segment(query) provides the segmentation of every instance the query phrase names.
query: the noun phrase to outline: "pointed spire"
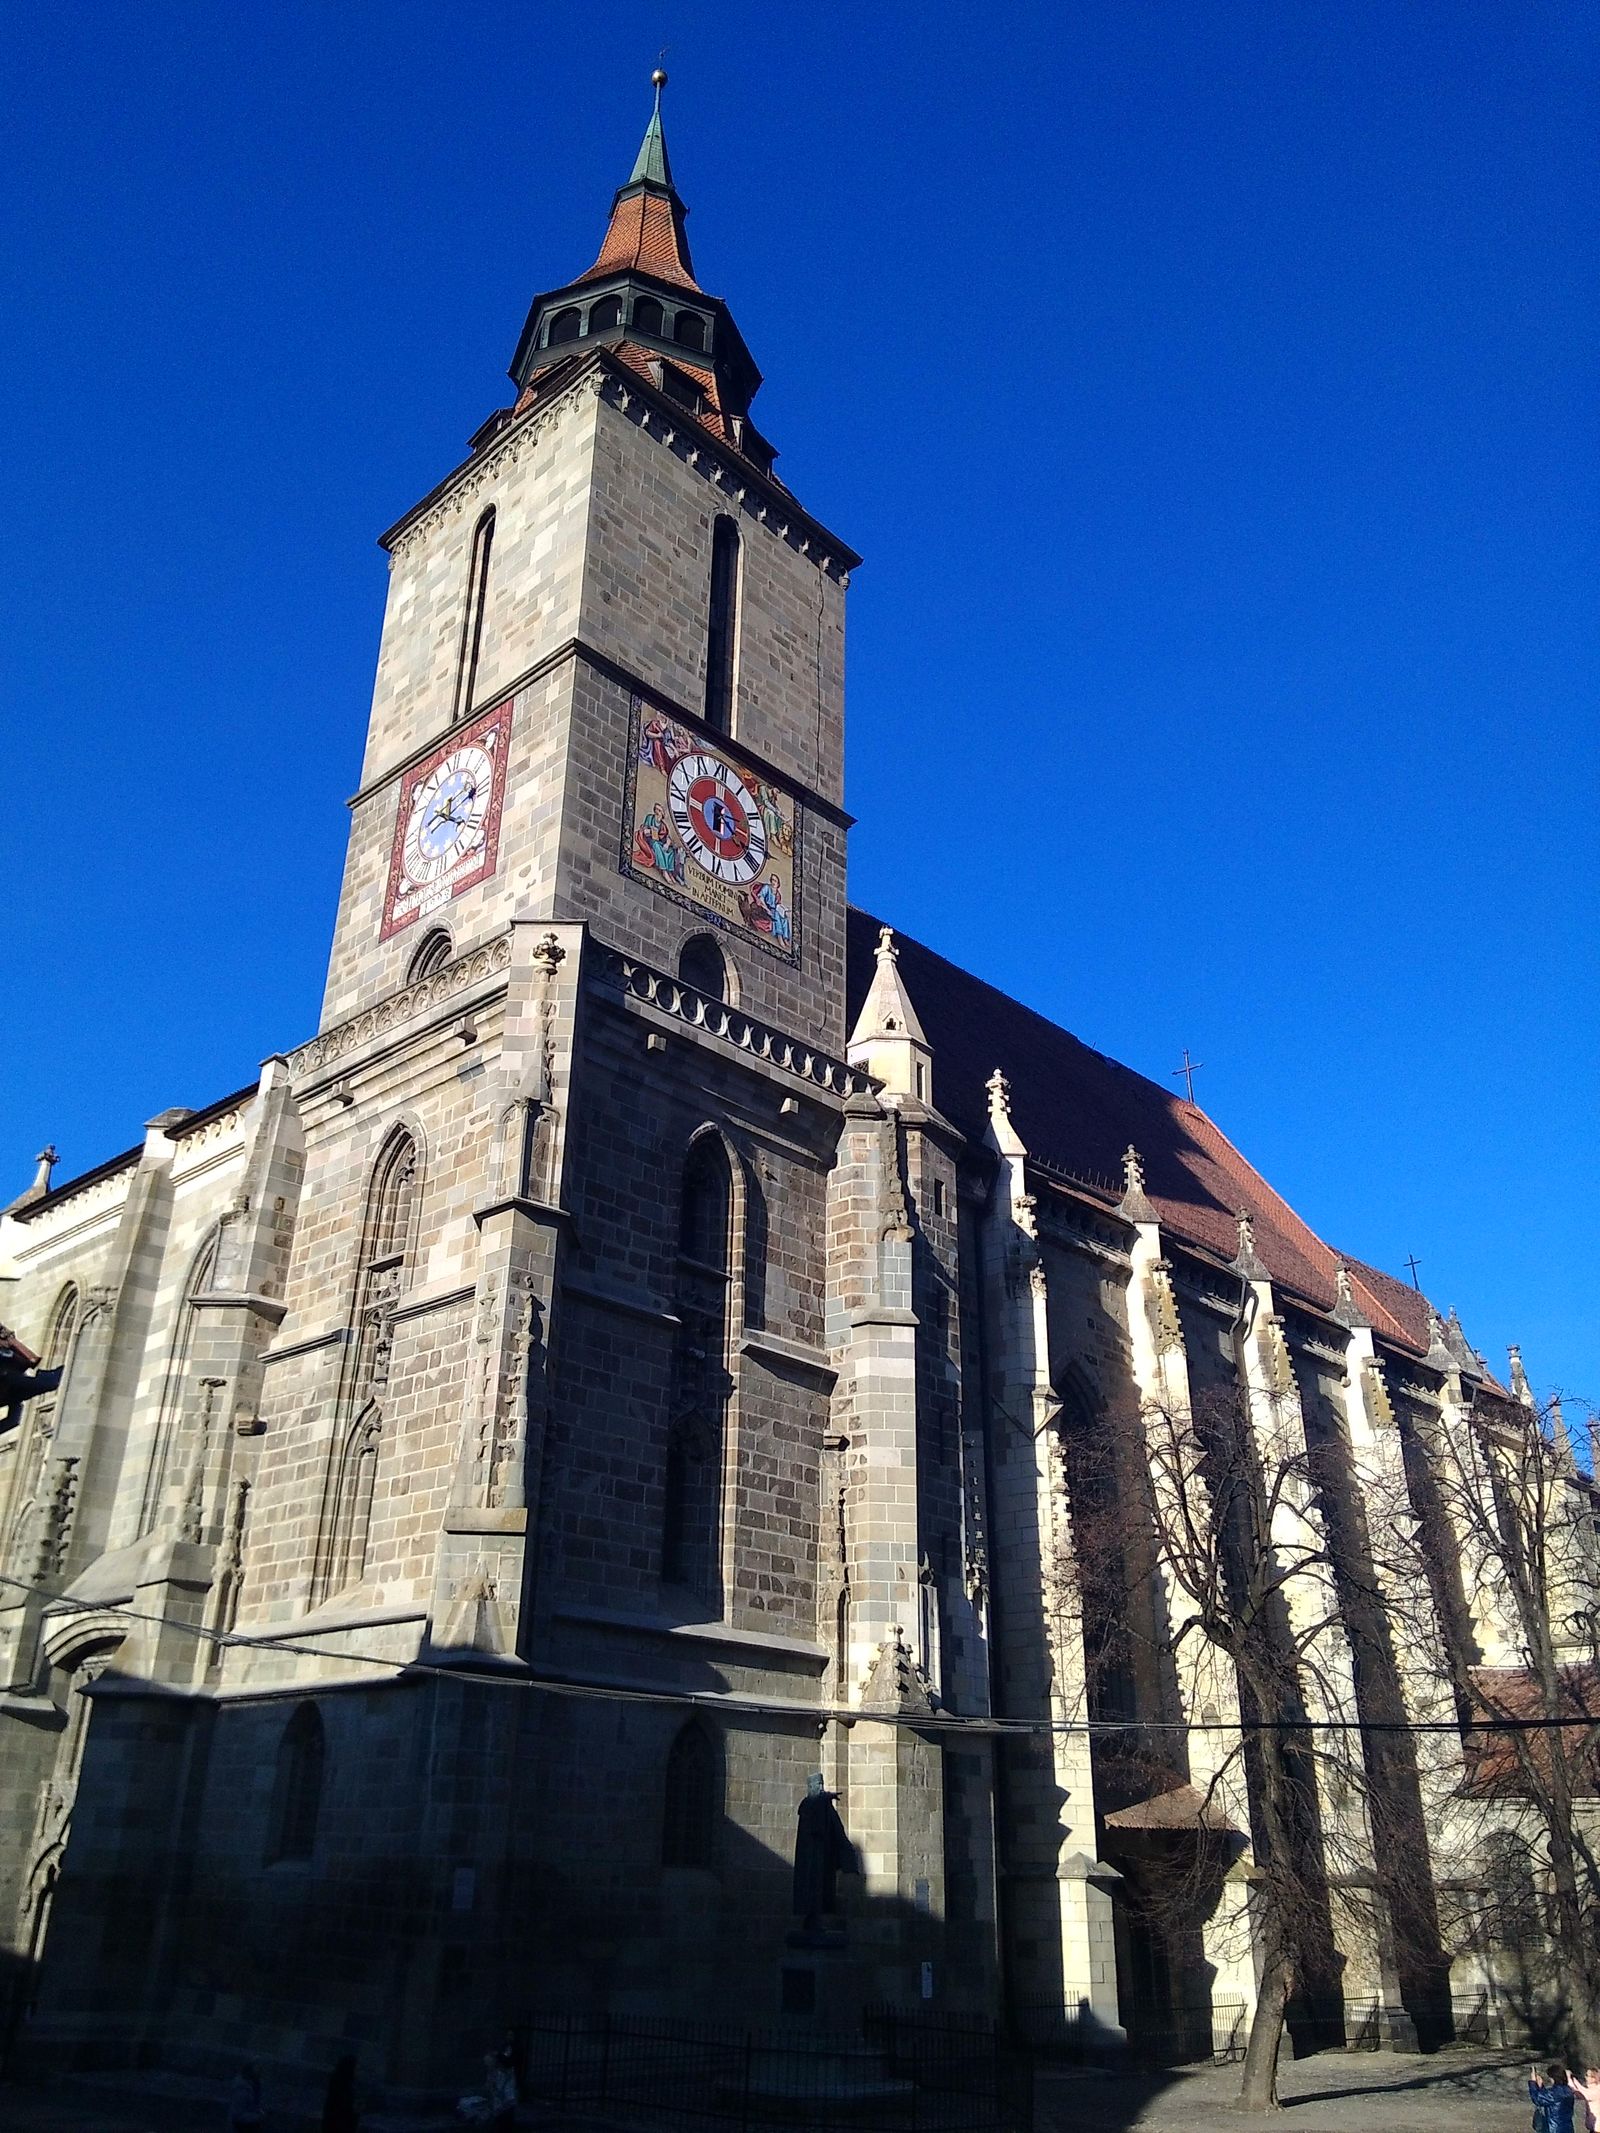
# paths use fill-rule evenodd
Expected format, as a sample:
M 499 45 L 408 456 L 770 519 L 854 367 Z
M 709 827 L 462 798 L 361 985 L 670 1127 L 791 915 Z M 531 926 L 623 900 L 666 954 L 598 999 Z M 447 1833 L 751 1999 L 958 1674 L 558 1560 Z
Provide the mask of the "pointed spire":
M 1348 1265 L 1341 1262 L 1336 1273 L 1336 1298 L 1330 1314 L 1334 1321 L 1352 1330 L 1367 1326 L 1371 1323 L 1362 1311 L 1355 1297 L 1352 1273 Z
M 642 142 L 629 181 L 630 185 L 644 183 L 672 190 L 673 184 L 662 123 L 661 93 L 668 80 L 666 72 L 658 66 L 650 78 L 656 92 L 653 113 Z
M 9 1213 L 30 1206 L 47 1195 L 51 1189 L 52 1171 L 59 1157 L 55 1145 L 49 1144 L 35 1157 L 36 1171 L 32 1184 L 3 1211 Z
M 889 1090 L 933 1106 L 933 1054 L 901 973 L 892 929 L 882 926 L 875 954 L 875 974 L 849 1039 L 847 1055 L 850 1064 L 864 1067 Z
M 1576 1467 L 1571 1439 L 1565 1421 L 1562 1403 L 1559 1396 L 1553 1396 L 1550 1403 L 1551 1444 L 1557 1469 L 1566 1474 L 1575 1473 Z
M 691 289 L 698 289 L 684 227 L 687 210 L 673 182 L 661 118 L 661 91 L 668 79 L 659 66 L 652 76 L 656 103 L 628 181 L 616 193 L 607 230 L 596 262 L 580 280 L 587 281 L 611 272 L 636 271 Z
M 1525 1370 L 1520 1345 L 1512 1344 L 1508 1347 L 1510 1382 L 1513 1394 L 1524 1406 L 1531 1407 L 1534 1403 L 1530 1385 Z
M 1238 1272 L 1248 1279 L 1266 1279 L 1269 1272 L 1257 1253 L 1253 1216 L 1249 1209 L 1240 1209 L 1237 1216 L 1238 1251 L 1233 1265 Z
M 1010 1083 L 998 1066 L 987 1081 L 989 1124 L 987 1137 L 1001 1156 L 1012 1157 L 1026 1155 L 1026 1149 L 1011 1118 Z
M 1130 1144 L 1123 1154 L 1124 1191 L 1118 1210 L 1127 1220 L 1134 1222 L 1155 1222 L 1159 1220 L 1158 1212 L 1146 1194 L 1144 1167 L 1136 1147 Z

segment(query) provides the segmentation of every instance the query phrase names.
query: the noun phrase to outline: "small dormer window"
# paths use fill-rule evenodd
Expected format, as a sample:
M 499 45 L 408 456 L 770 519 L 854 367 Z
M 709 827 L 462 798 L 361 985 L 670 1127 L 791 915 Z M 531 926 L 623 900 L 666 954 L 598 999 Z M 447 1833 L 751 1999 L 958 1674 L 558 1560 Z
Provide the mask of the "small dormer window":
M 693 351 L 703 351 L 706 346 L 706 322 L 700 315 L 687 311 L 679 311 L 674 324 L 673 337 L 678 345 Z
M 632 324 L 637 331 L 659 338 L 664 336 L 664 314 L 661 302 L 647 296 L 636 299 L 633 307 Z
M 705 404 L 702 393 L 694 381 L 670 364 L 662 364 L 660 382 L 662 391 L 669 397 L 695 414 L 703 412 Z
M 591 335 L 620 325 L 622 316 L 621 299 L 615 295 L 601 299 L 594 304 L 590 311 L 587 330 Z
M 551 320 L 548 333 L 548 345 L 556 345 L 576 340 L 581 334 L 581 314 L 576 307 L 568 307 L 555 314 Z

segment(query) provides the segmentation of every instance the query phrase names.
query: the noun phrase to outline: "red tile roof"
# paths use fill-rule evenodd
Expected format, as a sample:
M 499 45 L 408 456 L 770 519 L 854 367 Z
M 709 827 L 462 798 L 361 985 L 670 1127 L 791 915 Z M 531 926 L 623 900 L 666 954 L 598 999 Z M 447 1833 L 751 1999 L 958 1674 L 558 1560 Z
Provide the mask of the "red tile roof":
M 1055 1024 L 906 936 L 896 933 L 900 972 L 933 1048 L 934 1093 L 938 1108 L 975 1141 L 982 1138 L 988 1118 L 986 1083 L 997 1065 L 1010 1080 L 1012 1119 L 1032 1158 L 1111 1205 L 1122 1196 L 1122 1153 L 1132 1143 L 1144 1162 L 1146 1188 L 1166 1232 L 1227 1262 L 1238 1252 L 1237 1215 L 1244 1208 L 1253 1216 L 1257 1251 L 1275 1281 L 1320 1310 L 1336 1302 L 1339 1258 L 1259 1175 L 1200 1108 L 1091 1048 Z M 1422 1354 L 1429 1345 L 1428 1301 L 1404 1284 L 1350 1259 L 1355 1301 L 1381 1337 Z M 880 920 L 853 909 L 849 915 L 849 1018 L 853 1022 L 872 976 Z
M 671 283 L 698 291 L 679 208 L 663 194 L 641 190 L 619 200 L 614 206 L 601 250 L 593 266 L 577 279 L 581 283 L 615 272 L 637 269 Z

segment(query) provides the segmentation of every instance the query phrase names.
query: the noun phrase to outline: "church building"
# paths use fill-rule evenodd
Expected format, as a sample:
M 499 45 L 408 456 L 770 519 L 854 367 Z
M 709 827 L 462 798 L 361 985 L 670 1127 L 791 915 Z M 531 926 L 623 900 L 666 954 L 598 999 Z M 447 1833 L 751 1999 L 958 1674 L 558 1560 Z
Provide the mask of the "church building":
M 60 1184 L 48 1161 L 0 1220 L 0 1729 L 0 1936 L 31 2046 L 81 2058 L 325 2068 L 345 2050 L 394 2093 L 450 2081 L 532 2010 L 638 2012 L 844 2029 L 876 2003 L 1080 2026 L 1112 2046 L 1147 2029 L 1238 2027 L 1256 1995 L 1250 1787 L 1211 1779 L 1238 1744 L 1242 1701 L 1225 1664 L 1098 1657 L 1074 1572 L 1074 1441 L 1216 1387 L 1393 1475 L 1435 1418 L 1515 1396 L 1419 1292 L 1324 1245 L 1203 1113 L 847 901 L 843 618 L 856 553 L 787 489 L 752 411 L 762 376 L 726 301 L 701 286 L 662 129 L 656 109 L 592 264 L 532 302 L 511 363 L 512 394 L 453 468 L 387 534 L 389 594 L 321 1015 L 241 1089 L 152 1118 L 127 1150 Z M 1483 1984 L 1490 1959 L 1407 1937 L 1369 1840 L 1359 1921 L 1330 1899 L 1335 2016 L 1407 2042 L 1439 1998 Z M 819 1772 L 855 1852 L 826 1917 L 795 1911 L 796 1810 Z M 1154 1858 L 1196 1847 L 1210 1828 L 1232 1837 L 1206 1911 L 1181 1946 L 1141 1897 Z M 1425 1641 L 1351 1691 L 1417 1718 L 1450 1703 Z M 1431 1886 L 1469 1888 L 1482 1873 L 1401 1769 Z M 1164 1772 L 1131 1777 L 1116 1728 L 1165 1727 Z

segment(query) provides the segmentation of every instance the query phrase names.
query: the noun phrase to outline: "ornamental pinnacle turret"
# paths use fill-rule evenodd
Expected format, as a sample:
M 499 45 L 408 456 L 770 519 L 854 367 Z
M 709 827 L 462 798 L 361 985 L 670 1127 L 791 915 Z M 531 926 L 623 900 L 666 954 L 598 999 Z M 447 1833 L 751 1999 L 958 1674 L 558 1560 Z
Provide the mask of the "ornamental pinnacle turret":
M 776 453 L 751 422 L 748 409 L 763 379 L 724 301 L 703 291 L 696 279 L 685 228 L 688 210 L 674 184 L 662 120 L 661 93 L 668 77 L 659 67 L 652 76 L 656 102 L 628 180 L 616 193 L 604 238 L 594 263 L 572 282 L 535 298 L 509 372 L 519 391 L 518 411 L 530 402 L 550 372 L 592 345 L 609 348 L 761 471 L 769 474 Z

